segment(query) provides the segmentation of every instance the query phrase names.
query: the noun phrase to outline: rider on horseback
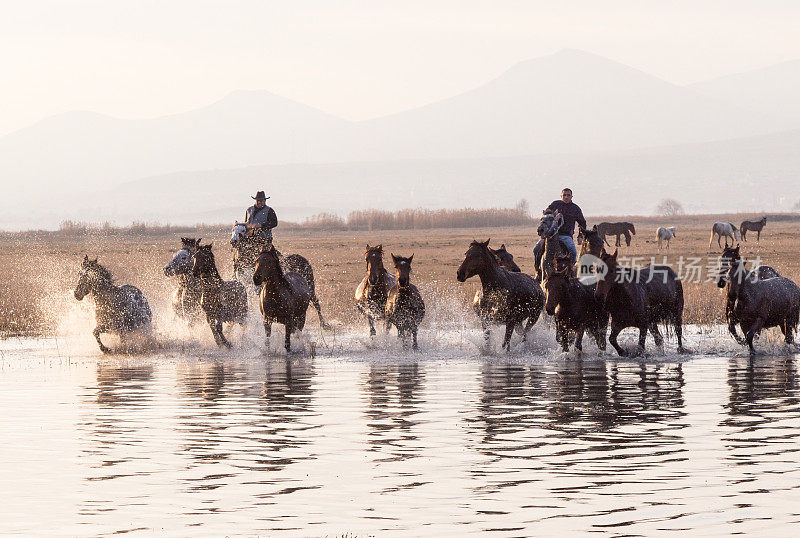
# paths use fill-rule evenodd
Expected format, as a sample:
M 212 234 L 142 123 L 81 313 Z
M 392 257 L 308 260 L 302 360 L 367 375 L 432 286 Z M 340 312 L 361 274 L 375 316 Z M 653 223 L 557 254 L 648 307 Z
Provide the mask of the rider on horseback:
M 275 211 L 270 207 L 266 205 L 266 197 L 264 191 L 258 191 L 255 197 L 251 197 L 255 200 L 255 204 L 247 209 L 244 223 L 248 231 L 251 235 L 253 239 L 266 246 L 272 243 L 272 229 L 278 226 L 277 217 Z
M 563 222 L 558 231 L 558 235 L 561 242 L 567 249 L 570 254 L 571 263 L 575 264 L 577 260 L 577 249 L 573 240 L 574 226 L 577 221 L 579 228 L 585 230 L 587 225 L 586 221 L 579 206 L 572 202 L 572 190 L 569 188 L 563 188 L 561 195 L 561 199 L 552 202 L 543 213 L 560 213 L 563 218 Z M 544 239 L 541 237 L 534 247 L 534 251 L 536 267 L 540 267 L 541 259 L 544 249 Z

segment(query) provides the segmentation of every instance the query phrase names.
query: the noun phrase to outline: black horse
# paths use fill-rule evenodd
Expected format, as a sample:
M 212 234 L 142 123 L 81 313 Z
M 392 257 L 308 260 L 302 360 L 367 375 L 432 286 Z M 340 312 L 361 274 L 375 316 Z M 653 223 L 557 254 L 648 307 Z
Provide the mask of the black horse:
M 496 256 L 489 250 L 488 241 L 483 242 L 473 241 L 465 254 L 465 258 L 457 272 L 457 281 L 463 282 L 475 275 L 479 276 L 483 292 L 479 302 L 474 303 L 473 307 L 480 318 L 484 332 L 484 337 L 488 340 L 490 334 L 488 327 L 490 323 L 505 323 L 506 327 L 503 348 L 510 351 L 510 339 L 515 327 L 526 321 L 523 332 L 523 342 L 527 337 L 527 333 L 539 318 L 544 302 L 544 295 L 540 286 L 530 275 L 509 271 L 499 265 Z
M 664 265 L 651 265 L 642 269 L 626 268 L 617 263 L 617 251 L 612 255 L 603 252 L 601 259 L 607 269 L 603 274 L 599 274 L 595 293 L 603 299 L 604 306 L 611 316 L 611 327 L 609 341 L 621 357 L 629 354 L 618 345 L 617 337 L 624 328 L 635 327 L 639 329 L 638 347 L 640 353 L 644 353 L 646 335 L 649 328 L 657 346 L 661 347 L 663 340 L 658 327 L 658 322 L 673 326 L 678 342 L 678 352 L 684 352 L 682 341 L 682 319 L 684 304 L 683 286 L 675 271 Z

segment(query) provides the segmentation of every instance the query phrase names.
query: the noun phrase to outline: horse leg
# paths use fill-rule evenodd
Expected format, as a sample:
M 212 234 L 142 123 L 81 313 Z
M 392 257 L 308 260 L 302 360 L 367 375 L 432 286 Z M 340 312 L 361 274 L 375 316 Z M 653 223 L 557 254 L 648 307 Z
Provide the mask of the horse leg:
M 629 247 L 632 239 L 630 233 L 626 230 L 624 233 L 626 245 L 627 246 Z
M 638 354 L 645 356 L 646 354 L 645 350 L 645 346 L 647 330 L 647 325 L 639 327 L 638 351 Z
M 734 315 L 734 311 L 735 301 L 732 301 L 729 299 L 726 304 L 726 311 L 725 316 L 728 321 L 728 329 L 730 333 L 734 338 L 738 344 L 743 345 L 746 343 L 744 339 L 739 336 L 736 329 L 736 319 Z
M 649 328 L 650 332 L 653 337 L 656 346 L 660 348 L 663 347 L 663 338 L 658 327 L 656 323 L 651 323 Z
M 107 331 L 106 327 L 102 325 L 98 325 L 93 331 L 93 334 L 98 344 L 101 351 L 106 354 L 110 352 L 109 348 L 106 347 L 102 342 L 100 338 L 100 334 Z
M 373 337 L 376 335 L 376 331 L 374 326 L 374 322 L 372 316 L 368 315 L 368 321 L 370 329 L 370 336 Z
M 596 327 L 592 332 L 592 334 L 598 347 L 602 351 L 606 351 L 606 342 L 605 327 Z
M 538 314 L 535 318 L 532 316 L 528 318 L 528 320 L 525 325 L 523 331 L 522 341 L 525 342 L 527 341 L 527 337 L 528 333 L 535 323 L 536 322 L 536 318 L 538 318 Z
M 628 352 L 620 347 L 617 340 L 617 337 L 621 331 L 621 328 L 616 327 L 612 326 L 609 336 L 609 341 L 621 357 L 622 356 L 628 356 L 629 354 Z
M 576 332 L 575 347 L 578 351 L 578 352 L 582 352 L 582 340 L 584 336 L 585 331 L 585 327 L 582 326 L 578 328 Z
M 566 323 L 557 321 L 556 324 L 557 341 L 561 344 L 562 350 L 565 353 L 569 351 L 569 332 L 566 326 Z
M 271 321 L 265 319 L 263 323 L 265 332 L 265 340 L 267 351 L 268 351 L 270 346 L 271 328 Z
M 215 339 L 217 334 L 218 336 L 217 343 L 222 345 L 228 348 L 232 347 L 231 343 L 226 339 L 223 333 L 223 327 L 222 320 L 218 319 L 215 324 Z
M 320 321 L 320 325 L 323 330 L 330 330 L 331 326 L 324 320 L 321 311 L 321 307 L 318 299 L 315 292 L 311 297 L 311 301 L 317 312 Z
M 412 347 L 413 351 L 418 349 L 418 345 L 417 338 L 418 327 L 414 326 L 412 329 L 412 338 L 413 340 Z
M 514 320 L 508 320 L 506 324 L 505 336 L 502 347 L 506 349 L 507 352 L 510 352 L 510 340 L 513 333 L 514 327 L 516 323 Z
M 486 342 L 487 344 L 490 338 L 490 332 L 489 325 L 485 319 L 481 317 L 481 323 L 483 331 L 485 343 Z
M 287 353 L 288 354 L 292 353 L 291 352 L 291 341 L 292 325 L 287 324 L 285 327 L 285 342 L 284 346 Z
M 754 322 L 750 328 L 747 332 L 746 337 L 750 352 L 751 357 L 755 355 L 755 350 L 753 344 L 753 340 L 755 336 L 759 333 L 763 326 L 764 320 L 759 317 Z
M 621 245 L 621 234 L 617 234 L 616 237 L 616 239 L 615 246 L 620 247 Z

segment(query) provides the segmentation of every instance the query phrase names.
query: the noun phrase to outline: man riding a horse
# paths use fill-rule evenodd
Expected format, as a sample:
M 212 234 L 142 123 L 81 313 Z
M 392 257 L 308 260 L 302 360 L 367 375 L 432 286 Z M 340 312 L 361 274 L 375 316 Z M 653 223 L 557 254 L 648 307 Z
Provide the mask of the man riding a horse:
M 560 213 L 563 220 L 558 232 L 559 239 L 569 252 L 571 263 L 574 264 L 577 262 L 577 249 L 573 239 L 574 229 L 576 221 L 581 230 L 585 230 L 587 225 L 586 221 L 579 206 L 572 201 L 572 190 L 569 188 L 563 188 L 561 195 L 561 199 L 552 202 L 545 211 L 545 213 Z M 540 238 L 534 247 L 535 262 L 537 269 L 540 265 L 542 256 L 544 251 L 544 238 Z
M 258 191 L 255 197 L 251 197 L 255 200 L 255 204 L 247 209 L 244 223 L 253 240 L 266 246 L 272 243 L 272 229 L 278 226 L 277 217 L 275 211 L 270 207 L 266 205 L 266 197 L 264 191 Z

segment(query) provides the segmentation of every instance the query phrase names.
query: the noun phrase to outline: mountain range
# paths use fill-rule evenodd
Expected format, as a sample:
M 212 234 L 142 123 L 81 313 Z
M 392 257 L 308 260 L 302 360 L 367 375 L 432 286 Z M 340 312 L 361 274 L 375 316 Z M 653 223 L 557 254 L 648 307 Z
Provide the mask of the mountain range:
M 800 126 L 800 108 L 795 97 L 800 86 L 800 61 L 681 87 L 619 63 L 586 52 L 567 50 L 517 64 L 487 84 L 453 97 L 418 108 L 366 121 L 350 122 L 266 91 L 238 91 L 211 105 L 185 113 L 144 120 L 124 120 L 89 112 L 75 112 L 52 117 L 0 138 L 0 173 L 11 188 L 0 204 L 2 227 L 56 226 L 62 218 L 117 221 L 190 219 L 212 214 L 221 207 L 244 206 L 258 186 L 273 192 L 276 208 L 282 204 L 302 217 L 304 209 L 340 212 L 359 207 L 499 205 L 524 197 L 533 200 L 552 198 L 566 181 L 591 188 L 592 181 L 601 181 L 605 189 L 595 194 L 599 201 L 625 184 L 627 192 L 651 193 L 654 177 L 664 184 L 659 195 L 689 199 L 698 179 L 721 195 L 697 206 L 697 210 L 735 210 L 775 200 L 769 189 L 760 188 L 755 199 L 745 194 L 730 199 L 725 187 L 731 182 L 760 178 L 772 186 L 797 178 L 800 160 L 794 154 Z M 637 212 L 612 197 L 588 207 L 604 212 Z

